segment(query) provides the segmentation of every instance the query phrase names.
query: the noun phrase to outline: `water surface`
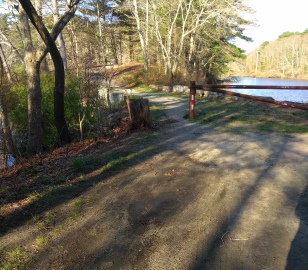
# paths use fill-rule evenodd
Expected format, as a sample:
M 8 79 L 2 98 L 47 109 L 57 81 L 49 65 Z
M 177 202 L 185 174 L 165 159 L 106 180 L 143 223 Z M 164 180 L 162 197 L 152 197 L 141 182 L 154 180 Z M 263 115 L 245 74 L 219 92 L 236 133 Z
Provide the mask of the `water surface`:
M 308 90 L 282 90 L 272 89 L 274 90 L 268 89 L 265 90 L 261 89 L 230 89 L 230 91 L 251 95 L 258 96 L 262 96 L 271 97 L 278 101 L 284 101 L 299 102 L 304 103 L 308 102 Z M 227 83 L 225 84 L 238 85 L 272 85 L 293 86 L 308 86 L 308 80 L 281 79 L 261 78 L 254 78 L 244 77 L 239 79 L 235 82 Z

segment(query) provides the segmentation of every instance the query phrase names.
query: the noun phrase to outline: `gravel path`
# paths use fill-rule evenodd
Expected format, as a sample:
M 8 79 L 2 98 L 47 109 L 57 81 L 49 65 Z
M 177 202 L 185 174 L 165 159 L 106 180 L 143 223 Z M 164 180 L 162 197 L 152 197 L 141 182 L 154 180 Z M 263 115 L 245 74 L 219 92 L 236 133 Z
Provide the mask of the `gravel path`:
M 185 157 L 189 168 L 193 175 L 192 179 L 186 179 L 192 182 L 198 192 L 192 202 L 187 206 L 186 217 L 182 216 L 183 220 L 195 236 L 184 242 L 185 249 L 191 242 L 191 263 L 183 265 L 182 269 L 308 269 L 308 198 L 307 191 L 308 169 L 308 135 L 297 135 L 291 138 L 278 134 L 259 135 L 248 133 L 240 135 L 214 132 L 196 124 L 190 124 L 182 118 L 183 110 L 187 104 L 169 98 L 167 102 L 162 97 L 162 101 L 166 106 L 166 112 L 169 118 L 178 120 L 170 131 L 174 140 L 171 148 L 175 155 Z
M 276 134 L 258 135 L 249 133 L 243 134 L 219 133 L 199 125 L 190 123 L 183 119 L 184 110 L 187 106 L 187 101 L 165 96 L 148 95 L 150 102 L 163 104 L 168 123 L 158 136 L 149 143 L 141 141 L 136 164 L 116 174 L 110 179 L 88 191 L 84 196 L 95 196 L 99 198 L 85 209 L 80 220 L 62 231 L 53 242 L 53 247 L 38 253 L 31 269 L 177 269 L 308 269 L 308 199 L 307 190 L 308 168 L 308 134 L 290 137 Z

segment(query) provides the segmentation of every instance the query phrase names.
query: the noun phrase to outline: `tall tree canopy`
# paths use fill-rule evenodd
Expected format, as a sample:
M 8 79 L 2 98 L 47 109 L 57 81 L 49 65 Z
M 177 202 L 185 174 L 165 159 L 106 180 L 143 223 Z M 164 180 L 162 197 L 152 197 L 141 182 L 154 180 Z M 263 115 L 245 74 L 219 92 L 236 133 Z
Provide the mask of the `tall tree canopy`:
M 143 54 L 145 70 L 154 56 L 164 67 L 165 73 L 173 77 L 177 72 L 200 71 L 217 73 L 223 69 L 212 69 L 212 63 L 217 60 L 220 54 L 220 63 L 223 64 L 229 61 L 231 56 L 238 56 L 241 52 L 229 42 L 236 37 L 242 38 L 249 41 L 249 38 L 243 35 L 243 26 L 252 23 L 240 17 L 240 12 L 251 12 L 240 0 L 225 1 L 199 0 L 201 1 L 189 0 L 162 1 L 152 0 L 145 0 L 141 1 L 131 0 L 128 1 L 135 19 Z

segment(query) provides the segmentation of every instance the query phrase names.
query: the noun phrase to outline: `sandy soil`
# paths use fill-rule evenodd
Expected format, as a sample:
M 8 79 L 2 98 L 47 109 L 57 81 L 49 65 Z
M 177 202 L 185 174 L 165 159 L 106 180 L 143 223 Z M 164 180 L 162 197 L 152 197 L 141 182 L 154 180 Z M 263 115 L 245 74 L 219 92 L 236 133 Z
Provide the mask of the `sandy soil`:
M 97 179 L 96 184 L 74 199 L 86 201 L 75 221 L 50 232 L 50 242 L 43 248 L 36 248 L 27 269 L 210 269 L 308 269 L 308 199 L 307 190 L 308 168 L 308 134 L 289 137 L 277 134 L 258 135 L 249 133 L 243 134 L 221 133 L 210 130 L 205 127 L 185 121 L 182 117 L 187 104 L 180 99 L 150 95 L 150 102 L 163 104 L 167 123 L 162 130 L 156 132 L 157 135 L 141 141 L 139 149 L 133 149 L 137 154 L 134 164 L 114 174 L 109 178 L 99 182 L 103 175 L 93 172 L 88 175 L 89 179 Z M 4 247 L 21 245 L 26 249 L 35 249 L 28 244 L 43 233 L 34 225 L 26 224 L 1 238 L 0 245 Z M 59 216 L 68 207 L 68 203 L 57 206 L 53 211 Z

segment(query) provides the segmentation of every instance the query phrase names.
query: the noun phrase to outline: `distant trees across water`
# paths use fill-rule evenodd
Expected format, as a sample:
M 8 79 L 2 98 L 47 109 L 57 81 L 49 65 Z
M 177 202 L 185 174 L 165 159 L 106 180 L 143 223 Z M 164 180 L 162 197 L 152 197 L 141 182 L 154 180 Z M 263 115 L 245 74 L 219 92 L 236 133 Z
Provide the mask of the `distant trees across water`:
M 247 55 L 246 59 L 237 64 L 232 65 L 235 75 L 240 76 L 250 76 L 274 78 L 291 78 L 308 79 L 308 28 L 304 32 L 285 32 L 280 35 L 277 40 L 271 42 L 267 41 L 263 42 L 256 50 Z

